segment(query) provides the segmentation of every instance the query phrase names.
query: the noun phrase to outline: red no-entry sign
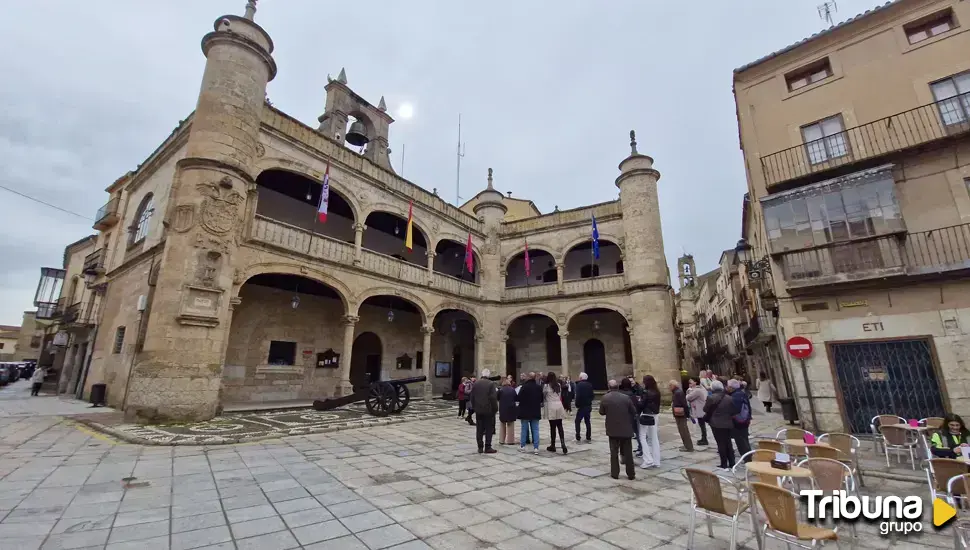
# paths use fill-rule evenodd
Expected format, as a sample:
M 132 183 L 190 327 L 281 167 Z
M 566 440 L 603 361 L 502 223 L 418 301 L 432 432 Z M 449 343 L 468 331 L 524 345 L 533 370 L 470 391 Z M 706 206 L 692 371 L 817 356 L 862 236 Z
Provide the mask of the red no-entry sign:
M 813 345 L 810 340 L 802 336 L 795 336 L 786 341 L 786 348 L 790 355 L 801 360 L 808 357 L 813 353 Z

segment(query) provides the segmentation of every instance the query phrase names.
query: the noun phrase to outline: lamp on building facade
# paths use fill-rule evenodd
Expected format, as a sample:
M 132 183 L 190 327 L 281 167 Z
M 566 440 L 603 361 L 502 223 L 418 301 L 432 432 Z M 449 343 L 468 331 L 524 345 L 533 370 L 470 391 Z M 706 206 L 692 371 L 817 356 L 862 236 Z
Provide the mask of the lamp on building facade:
M 457 325 L 455 321 L 454 320 L 451 324 L 451 328 L 450 326 L 452 332 L 456 332 L 457 330 Z
M 739 263 L 745 266 L 748 279 L 752 287 L 759 288 L 763 281 L 770 275 L 771 271 L 770 259 L 766 256 L 757 260 L 752 260 L 752 248 L 743 237 L 738 242 L 735 249 Z
M 598 320 L 594 320 L 592 326 L 592 327 L 594 331 L 598 331 L 600 328 L 600 321 Z
M 291 301 L 291 305 L 292 309 L 296 309 L 299 307 L 300 303 L 300 299 L 298 295 L 294 295 Z
M 393 310 L 389 310 L 387 316 L 388 323 L 389 322 L 393 322 L 394 318 L 394 314 Z

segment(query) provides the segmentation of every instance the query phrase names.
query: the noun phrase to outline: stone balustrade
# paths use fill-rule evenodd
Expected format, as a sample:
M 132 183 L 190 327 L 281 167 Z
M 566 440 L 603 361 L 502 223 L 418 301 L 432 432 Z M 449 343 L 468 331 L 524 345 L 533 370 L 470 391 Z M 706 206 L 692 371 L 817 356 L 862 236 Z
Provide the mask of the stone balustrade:
M 564 281 L 563 285 L 564 293 L 568 295 L 597 293 L 604 292 L 613 292 L 623 290 L 625 285 L 625 278 L 623 274 L 617 275 L 607 275 L 590 278 Z

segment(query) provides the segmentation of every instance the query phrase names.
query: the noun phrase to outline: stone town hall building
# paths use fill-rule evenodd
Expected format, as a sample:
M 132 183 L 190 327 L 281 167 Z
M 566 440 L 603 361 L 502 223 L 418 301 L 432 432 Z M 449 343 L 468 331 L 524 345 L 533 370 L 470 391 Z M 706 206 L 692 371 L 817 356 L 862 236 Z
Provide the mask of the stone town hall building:
M 343 73 L 327 85 L 326 107 L 314 129 L 266 103 L 266 86 L 276 73 L 271 36 L 254 22 L 255 2 L 249 2 L 245 16 L 220 16 L 201 44 L 207 59 L 197 107 L 144 163 L 108 187 L 111 199 L 98 215 L 96 251 L 84 264 L 99 308 L 97 335 L 83 387 L 86 395 L 94 383 L 106 383 L 108 402 L 138 420 L 208 419 L 225 404 L 309 399 L 343 394 L 374 379 L 426 375 L 429 381 L 416 391 L 439 394 L 452 390 L 460 377 L 487 369 L 500 374 L 536 370 L 588 375 L 602 389 L 610 376 L 653 373 L 661 381 L 679 376 L 668 272 L 664 254 L 657 194 L 659 174 L 631 138 L 632 153 L 619 164 L 619 200 L 543 215 L 530 202 L 506 197 L 494 189 L 490 169 L 486 188 L 459 209 L 395 174 L 389 159 L 388 134 L 392 121 L 381 100 L 376 108 L 351 90 Z M 314 222 L 327 162 L 330 166 L 329 216 L 325 224 Z M 591 261 L 591 219 L 595 214 L 600 237 L 600 259 Z M 409 204 L 413 204 L 413 251 L 403 247 Z M 468 235 L 474 247 L 473 273 L 462 270 Z M 531 262 L 528 279 L 524 265 L 526 242 Z M 344 143 L 367 146 L 361 154 Z

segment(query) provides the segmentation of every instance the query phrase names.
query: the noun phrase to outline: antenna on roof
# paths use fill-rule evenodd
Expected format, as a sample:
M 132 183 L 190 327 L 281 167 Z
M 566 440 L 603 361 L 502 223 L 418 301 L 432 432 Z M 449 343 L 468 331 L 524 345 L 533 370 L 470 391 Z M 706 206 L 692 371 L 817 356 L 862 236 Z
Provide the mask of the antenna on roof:
M 464 144 L 461 140 L 461 115 L 459 112 L 458 121 L 458 139 L 457 150 L 456 187 L 456 206 L 460 206 L 462 197 L 460 195 L 460 168 L 461 160 L 465 155 L 465 149 Z
M 820 18 L 827 22 L 830 27 L 834 25 L 833 18 L 833 14 L 838 12 L 837 4 L 835 0 L 829 0 L 817 6 L 818 13 Z

